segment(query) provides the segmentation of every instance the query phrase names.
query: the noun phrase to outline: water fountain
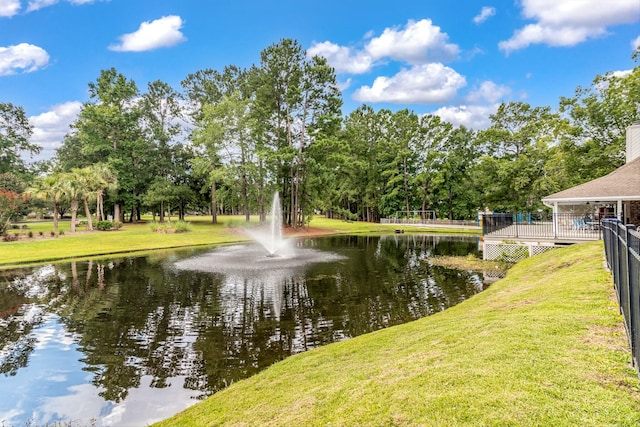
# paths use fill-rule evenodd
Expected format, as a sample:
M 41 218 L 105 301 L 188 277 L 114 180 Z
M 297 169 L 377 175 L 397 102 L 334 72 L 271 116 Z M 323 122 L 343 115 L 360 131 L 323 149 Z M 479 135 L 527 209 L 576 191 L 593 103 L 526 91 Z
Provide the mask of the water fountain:
M 284 253 L 287 248 L 287 241 L 283 239 L 283 229 L 282 210 L 279 195 L 277 191 L 274 194 L 272 202 L 269 226 L 267 230 L 251 229 L 245 230 L 246 234 L 250 235 L 254 240 L 262 245 L 267 252 L 267 257 L 277 257 Z
M 243 275 L 249 273 L 255 278 L 273 276 L 277 271 L 294 269 L 313 263 L 332 262 L 346 259 L 342 256 L 334 253 L 322 251 L 306 247 L 294 239 L 285 239 L 283 232 L 282 210 L 279 195 L 276 191 L 273 197 L 270 216 L 267 226 L 245 229 L 244 233 L 252 238 L 254 244 L 248 244 L 219 247 L 203 254 L 179 261 L 175 264 L 176 268 L 184 270 L 194 270 L 221 273 L 228 275 Z

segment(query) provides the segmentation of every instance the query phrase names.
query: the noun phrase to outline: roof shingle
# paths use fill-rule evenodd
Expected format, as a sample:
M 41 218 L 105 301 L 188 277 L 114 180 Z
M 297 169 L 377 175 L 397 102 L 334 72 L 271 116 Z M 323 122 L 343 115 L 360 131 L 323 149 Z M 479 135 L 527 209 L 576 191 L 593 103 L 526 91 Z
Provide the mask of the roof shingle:
M 624 165 L 607 175 L 582 184 L 556 193 L 543 198 L 543 202 L 565 202 L 573 200 L 579 201 L 580 200 L 606 201 L 619 200 L 640 200 L 640 157 Z

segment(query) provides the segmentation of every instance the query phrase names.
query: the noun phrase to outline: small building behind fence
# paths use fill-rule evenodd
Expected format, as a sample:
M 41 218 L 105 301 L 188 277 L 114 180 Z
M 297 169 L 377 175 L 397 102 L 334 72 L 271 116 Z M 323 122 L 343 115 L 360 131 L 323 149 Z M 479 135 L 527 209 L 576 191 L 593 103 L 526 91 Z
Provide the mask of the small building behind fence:
M 484 259 L 497 259 L 508 256 L 520 259 L 528 252 L 528 256 L 553 248 L 583 241 L 600 239 L 602 234 L 602 221 L 608 218 L 615 218 L 622 224 L 640 224 L 640 121 L 627 128 L 626 139 L 626 164 L 607 175 L 548 196 L 542 199 L 543 203 L 552 209 L 552 213 L 485 214 L 482 218 Z

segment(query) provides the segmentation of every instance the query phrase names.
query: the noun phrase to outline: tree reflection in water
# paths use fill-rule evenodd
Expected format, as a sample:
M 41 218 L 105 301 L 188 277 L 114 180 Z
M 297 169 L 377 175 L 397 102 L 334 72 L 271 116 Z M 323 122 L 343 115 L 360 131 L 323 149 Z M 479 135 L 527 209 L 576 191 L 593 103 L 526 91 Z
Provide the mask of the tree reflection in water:
M 346 256 L 343 261 L 308 265 L 298 268 L 247 274 L 224 274 L 180 270 L 173 267 L 176 261 L 203 252 L 192 250 L 138 257 L 86 261 L 2 272 L 0 316 L 0 373 L 13 376 L 29 369 L 29 358 L 37 346 L 35 331 L 44 316 L 53 314 L 73 338 L 84 370 L 105 401 L 125 402 L 131 390 L 139 388 L 148 376 L 151 388 L 183 387 L 194 398 L 202 398 L 293 354 L 432 314 L 458 303 L 483 289 L 481 278 L 474 274 L 430 265 L 427 261 L 433 255 L 477 253 L 477 238 L 464 237 L 395 235 L 386 237 L 368 236 L 345 236 L 299 241 L 301 245 Z M 0 415 L 11 407 L 11 401 L 0 406 Z

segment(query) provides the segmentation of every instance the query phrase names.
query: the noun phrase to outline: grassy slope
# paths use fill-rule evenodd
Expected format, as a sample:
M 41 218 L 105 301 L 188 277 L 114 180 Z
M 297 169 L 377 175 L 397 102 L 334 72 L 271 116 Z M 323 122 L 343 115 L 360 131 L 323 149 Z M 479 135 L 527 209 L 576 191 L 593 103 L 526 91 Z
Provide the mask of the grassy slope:
M 623 426 L 640 425 L 640 388 L 637 376 L 630 366 L 630 357 L 609 274 L 602 268 L 602 242 L 592 242 L 552 251 L 521 262 L 512 269 L 506 278 L 492 285 L 489 289 L 454 307 L 430 317 L 334 344 L 286 359 L 253 377 L 239 382 L 164 422 L 160 426 L 251 425 L 452 425 L 486 425 Z
M 30 223 L 27 232 L 31 231 L 36 237 L 32 239 L 22 240 L 15 242 L 0 242 L 0 268 L 7 268 L 19 264 L 43 262 L 82 257 L 200 245 L 210 245 L 242 241 L 248 239 L 237 229 L 245 224 L 243 217 L 220 217 L 221 224 L 216 225 L 210 224 L 210 217 L 189 217 L 187 220 L 192 223 L 192 231 L 178 234 L 161 234 L 151 232 L 146 224 L 125 224 L 123 229 L 117 231 L 84 233 L 73 234 L 69 232 L 69 222 L 60 222 L 60 229 L 64 231 L 64 236 L 42 239 L 37 236 L 42 231 L 47 237 L 52 229 L 52 223 Z M 321 217 L 316 217 L 311 222 L 312 227 L 326 229 L 338 233 L 392 232 L 397 226 L 335 220 L 331 220 Z M 428 229 L 413 227 L 401 227 L 408 231 L 431 232 L 460 232 L 460 230 Z

